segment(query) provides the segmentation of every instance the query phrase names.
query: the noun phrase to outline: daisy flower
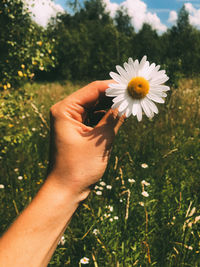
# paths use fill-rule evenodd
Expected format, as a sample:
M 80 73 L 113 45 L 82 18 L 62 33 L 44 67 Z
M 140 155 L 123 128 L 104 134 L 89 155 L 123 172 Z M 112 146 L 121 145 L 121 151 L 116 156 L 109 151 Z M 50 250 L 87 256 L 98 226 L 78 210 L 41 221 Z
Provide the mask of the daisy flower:
M 148 165 L 146 163 L 142 163 L 141 166 L 143 168 L 148 168 Z
M 141 184 L 146 186 L 150 186 L 150 183 L 144 180 L 142 180 Z
M 81 264 L 89 264 L 89 258 L 85 257 L 83 257 L 80 261 Z
M 100 231 L 98 229 L 94 229 L 93 232 L 94 235 L 96 235 L 100 234 Z
M 100 195 L 98 196 L 102 195 L 102 191 L 96 191 L 96 195 Z
M 149 197 L 149 196 L 148 192 L 144 191 L 141 193 L 144 197 Z
M 167 96 L 166 91 L 170 90 L 169 86 L 162 85 L 169 79 L 164 70 L 159 70 L 160 66 L 154 63 L 150 64 L 145 55 L 140 62 L 131 58 L 128 59 L 128 63 L 124 62 L 124 68 L 118 65 L 116 67 L 118 73 L 110 72 L 110 76 L 116 83 L 109 84 L 109 87 L 106 91 L 106 95 L 110 97 L 114 97 L 113 102 L 112 109 L 118 108 L 119 116 L 125 114 L 127 118 L 132 114 L 137 117 L 138 121 L 142 121 L 142 112 L 143 110 L 147 117 L 152 118 L 154 115 L 154 113 L 158 114 L 158 109 L 154 102 L 161 103 L 165 103 L 163 98 Z

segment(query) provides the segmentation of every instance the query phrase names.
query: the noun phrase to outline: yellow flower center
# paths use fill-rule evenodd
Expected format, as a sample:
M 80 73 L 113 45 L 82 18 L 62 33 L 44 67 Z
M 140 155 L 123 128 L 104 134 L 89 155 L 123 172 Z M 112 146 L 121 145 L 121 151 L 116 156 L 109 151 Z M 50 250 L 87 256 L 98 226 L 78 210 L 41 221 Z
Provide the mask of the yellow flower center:
M 128 84 L 128 85 L 127 89 L 130 96 L 135 99 L 141 99 L 145 97 L 148 94 L 149 90 L 149 83 L 145 78 L 141 77 L 134 77 L 136 78 L 132 78 Z

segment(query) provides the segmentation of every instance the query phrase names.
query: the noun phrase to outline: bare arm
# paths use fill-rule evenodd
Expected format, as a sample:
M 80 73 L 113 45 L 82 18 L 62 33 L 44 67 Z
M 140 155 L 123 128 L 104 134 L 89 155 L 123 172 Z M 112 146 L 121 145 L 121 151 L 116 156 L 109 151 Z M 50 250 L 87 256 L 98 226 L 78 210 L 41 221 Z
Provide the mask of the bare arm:
M 90 186 L 95 183 L 102 177 L 107 165 L 113 140 L 119 128 L 123 122 L 123 118 L 117 117 L 117 111 L 109 110 L 95 127 L 86 126 L 84 123 L 88 115 L 88 111 L 93 107 L 98 105 L 99 100 L 104 96 L 104 93 L 110 81 L 98 81 L 90 84 L 79 90 L 60 102 L 54 105 L 51 109 L 52 122 L 51 169 L 46 181 L 36 196 L 31 203 L 16 220 L 0 240 L 0 265 L 1 267 L 46 266 L 51 258 L 54 251 L 73 214 L 81 201 L 87 197 L 90 191 Z

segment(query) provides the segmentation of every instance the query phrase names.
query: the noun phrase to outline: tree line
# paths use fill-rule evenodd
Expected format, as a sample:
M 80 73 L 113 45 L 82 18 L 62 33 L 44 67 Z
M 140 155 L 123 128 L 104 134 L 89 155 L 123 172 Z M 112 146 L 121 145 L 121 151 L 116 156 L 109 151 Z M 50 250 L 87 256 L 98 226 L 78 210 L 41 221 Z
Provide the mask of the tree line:
M 176 24 L 160 36 L 150 25 L 145 23 L 140 30 L 136 32 L 128 15 L 126 10 L 122 9 L 117 10 L 115 17 L 111 18 L 110 14 L 106 10 L 105 6 L 101 0 L 85 0 L 82 6 L 74 5 L 78 2 L 73 0 L 74 8 L 74 12 L 69 13 L 59 14 L 56 18 L 52 19 L 46 29 L 39 26 L 30 19 L 30 14 L 23 8 L 23 4 L 21 0 L 13 0 L 7 1 L 3 0 L 0 4 L 1 11 L 0 16 L 0 87 L 11 84 L 15 87 L 19 85 L 21 81 L 28 79 L 53 80 L 83 80 L 104 79 L 109 78 L 109 72 L 114 69 L 117 64 L 123 64 L 129 57 L 141 59 L 146 54 L 151 62 L 162 65 L 163 68 L 166 69 L 172 83 L 175 83 L 179 77 L 198 75 L 200 71 L 200 31 L 189 23 L 189 15 L 184 6 L 180 9 Z

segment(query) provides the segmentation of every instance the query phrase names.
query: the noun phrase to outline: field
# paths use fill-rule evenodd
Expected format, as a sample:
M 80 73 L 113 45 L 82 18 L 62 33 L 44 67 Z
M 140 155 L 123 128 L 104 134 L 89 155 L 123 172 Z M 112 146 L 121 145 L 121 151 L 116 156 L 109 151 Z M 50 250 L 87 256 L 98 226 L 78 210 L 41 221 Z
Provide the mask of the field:
M 183 266 L 200 267 L 200 167 L 200 78 L 194 79 L 182 79 L 176 89 L 172 88 L 164 105 L 158 105 L 159 113 L 151 120 L 144 117 L 140 123 L 134 118 L 127 119 L 116 138 L 108 168 L 101 180 L 93 189 L 88 199 L 81 204 L 66 231 L 49 265 L 57 267 L 69 266 L 73 267 L 81 266 L 80 259 L 86 256 L 89 260 L 88 266 L 103 267 L 156 266 L 160 267 Z M 44 181 L 48 164 L 49 134 L 49 107 L 86 83 L 72 83 L 68 81 L 62 84 L 56 83 L 29 83 L 19 90 L 11 93 L 6 91 L 0 93 L 0 228 L 2 234 L 24 207 L 28 205 Z

